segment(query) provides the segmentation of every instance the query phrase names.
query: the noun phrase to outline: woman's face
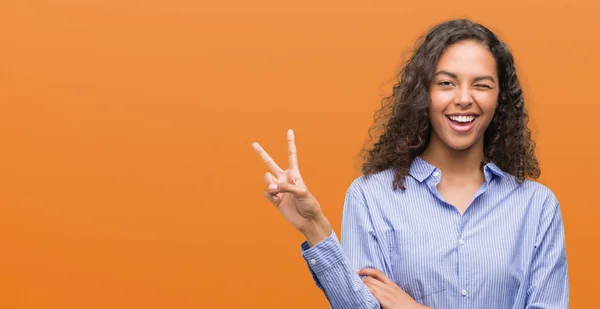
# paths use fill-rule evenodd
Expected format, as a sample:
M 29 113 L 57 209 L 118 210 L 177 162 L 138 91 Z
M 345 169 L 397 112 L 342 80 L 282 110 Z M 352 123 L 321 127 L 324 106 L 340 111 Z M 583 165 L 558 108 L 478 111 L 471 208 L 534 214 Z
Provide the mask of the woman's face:
M 452 149 L 461 150 L 467 149 L 476 144 L 482 143 L 485 130 L 493 118 L 497 103 L 499 93 L 498 78 L 495 59 L 488 49 L 479 42 L 469 41 L 461 41 L 449 46 L 441 56 L 437 64 L 432 82 L 429 88 L 431 103 L 429 107 L 429 119 L 433 128 L 431 142 L 442 142 Z

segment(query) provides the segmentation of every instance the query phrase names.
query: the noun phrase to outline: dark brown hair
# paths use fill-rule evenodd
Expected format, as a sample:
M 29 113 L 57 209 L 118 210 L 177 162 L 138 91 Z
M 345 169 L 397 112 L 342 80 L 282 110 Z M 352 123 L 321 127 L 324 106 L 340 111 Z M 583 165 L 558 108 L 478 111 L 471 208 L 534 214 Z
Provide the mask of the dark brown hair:
M 375 114 L 375 122 L 369 130 L 369 143 L 373 138 L 371 134 L 373 130 L 382 132 L 377 141 L 370 149 L 363 149 L 363 158 L 365 162 L 362 167 L 363 174 L 368 175 L 391 168 L 395 169 L 395 177 L 392 185 L 395 191 L 399 186 L 404 191 L 404 180 L 407 175 L 412 161 L 425 150 L 428 145 L 431 132 L 431 126 L 428 116 L 428 108 L 430 103 L 429 88 L 438 60 L 447 47 L 459 41 L 470 40 L 480 42 L 488 48 L 496 60 L 500 89 L 497 107 L 493 118 L 484 135 L 484 153 L 486 162 L 492 161 L 504 171 L 514 176 L 520 184 L 527 177 L 537 179 L 540 174 L 540 168 L 534 153 L 535 144 L 531 137 L 531 132 L 527 126 L 528 117 L 512 54 L 506 44 L 499 40 L 497 36 L 486 27 L 468 20 L 461 19 L 448 21 L 435 26 L 423 37 L 418 40 L 416 48 L 412 55 L 398 75 L 398 82 L 394 85 L 392 94 L 383 100 L 381 109 Z

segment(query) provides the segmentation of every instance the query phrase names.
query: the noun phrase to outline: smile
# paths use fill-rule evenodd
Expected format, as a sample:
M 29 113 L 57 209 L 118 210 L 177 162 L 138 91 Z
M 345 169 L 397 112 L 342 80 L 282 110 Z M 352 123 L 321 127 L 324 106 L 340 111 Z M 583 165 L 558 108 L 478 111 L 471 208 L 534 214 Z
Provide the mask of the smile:
M 477 115 L 446 115 L 447 121 L 451 129 L 458 133 L 462 134 L 467 133 L 472 130 L 475 125 L 480 117 Z
M 471 115 L 467 116 L 449 115 L 448 118 L 453 121 L 463 123 L 471 122 L 475 120 L 476 116 Z

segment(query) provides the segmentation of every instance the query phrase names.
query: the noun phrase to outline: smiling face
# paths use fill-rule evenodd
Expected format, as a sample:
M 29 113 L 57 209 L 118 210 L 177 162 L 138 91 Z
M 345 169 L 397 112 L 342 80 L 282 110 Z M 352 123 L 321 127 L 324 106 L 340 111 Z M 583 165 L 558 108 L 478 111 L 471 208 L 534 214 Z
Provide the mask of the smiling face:
M 460 41 L 448 47 L 441 56 L 437 64 L 429 90 L 431 101 L 429 108 L 429 119 L 433 128 L 430 143 L 442 143 L 451 149 L 460 150 L 469 149 L 475 145 L 483 150 L 483 136 L 494 115 L 499 95 L 498 77 L 495 59 L 488 49 L 479 42 L 471 41 Z

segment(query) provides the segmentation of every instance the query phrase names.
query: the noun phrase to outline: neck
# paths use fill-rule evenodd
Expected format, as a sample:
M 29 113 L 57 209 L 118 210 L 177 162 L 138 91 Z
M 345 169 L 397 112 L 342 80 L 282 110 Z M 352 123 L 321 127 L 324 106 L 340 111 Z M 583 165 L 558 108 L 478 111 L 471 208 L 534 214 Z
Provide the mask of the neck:
M 483 139 L 482 139 L 466 149 L 460 150 L 454 149 L 445 144 L 434 132 L 430 139 L 429 145 L 421 155 L 421 158 L 440 169 L 445 178 L 475 179 L 479 180 L 483 178 L 483 174 L 481 168 L 481 163 L 484 159 L 483 146 Z

